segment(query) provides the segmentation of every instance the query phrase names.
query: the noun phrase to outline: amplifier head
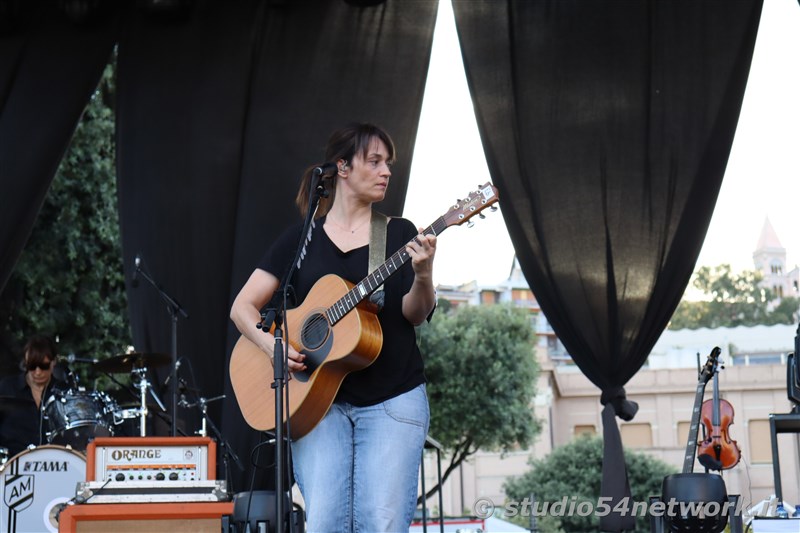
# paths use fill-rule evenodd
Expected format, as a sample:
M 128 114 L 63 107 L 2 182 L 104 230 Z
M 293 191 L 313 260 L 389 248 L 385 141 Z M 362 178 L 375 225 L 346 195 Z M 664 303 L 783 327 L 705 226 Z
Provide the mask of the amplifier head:
M 161 483 L 214 480 L 216 475 L 216 443 L 208 437 L 112 437 L 94 439 L 87 448 L 86 481 L 99 481 L 115 483 L 146 482 Z

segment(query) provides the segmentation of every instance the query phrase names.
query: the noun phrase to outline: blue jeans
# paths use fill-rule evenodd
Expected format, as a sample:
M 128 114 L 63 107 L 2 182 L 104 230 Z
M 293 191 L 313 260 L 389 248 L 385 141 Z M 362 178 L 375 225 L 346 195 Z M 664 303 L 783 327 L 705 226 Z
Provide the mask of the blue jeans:
M 335 403 L 321 422 L 308 434 L 292 444 L 294 474 L 306 504 L 306 530 L 310 533 L 356 533 L 407 532 L 416 507 L 419 467 L 429 422 L 429 408 L 424 384 L 408 392 L 373 406 L 356 407 L 346 403 Z

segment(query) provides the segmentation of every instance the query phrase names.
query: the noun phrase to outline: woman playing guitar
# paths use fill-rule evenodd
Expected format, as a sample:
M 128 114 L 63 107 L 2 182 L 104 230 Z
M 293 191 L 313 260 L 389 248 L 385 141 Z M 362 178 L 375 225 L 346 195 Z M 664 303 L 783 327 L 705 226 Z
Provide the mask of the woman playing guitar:
M 291 444 L 295 477 L 306 502 L 307 530 L 313 532 L 353 531 L 355 523 L 361 531 L 407 531 L 416 505 L 418 469 L 429 421 L 422 357 L 417 347 L 414 328 L 432 314 L 435 303 L 432 268 L 436 245 L 435 234 L 424 235 L 407 219 L 391 217 L 386 224 L 386 250 L 400 249 L 411 260 L 383 283 L 384 298 L 375 329 L 355 315 L 353 328 L 365 328 L 356 344 L 377 355 L 364 369 L 347 374 L 335 395 L 335 401 L 319 423 Z M 330 273 L 349 281 L 361 280 L 368 272 L 370 232 L 374 204 L 385 198 L 396 150 L 388 133 L 371 124 L 352 124 L 331 134 L 324 160 L 335 163 L 330 194 L 320 202 L 316 223 L 306 241 L 303 261 L 292 282 L 296 299 L 309 309 L 316 309 L 315 299 L 325 300 L 334 289 L 328 283 Z M 288 265 L 293 259 L 302 228 L 299 224 L 287 229 L 270 247 L 234 301 L 230 315 L 243 337 L 272 359 L 274 337 L 257 329 L 261 310 L 272 298 Z M 296 377 L 289 382 L 290 393 L 295 382 L 315 379 L 318 364 L 306 349 L 300 351 L 288 332 L 288 369 Z M 296 203 L 303 213 L 307 209 L 313 166 L 303 177 Z M 322 336 L 334 346 L 348 332 L 325 329 Z M 308 323 L 292 326 L 307 333 Z M 327 329 L 328 322 L 320 312 L 318 316 Z

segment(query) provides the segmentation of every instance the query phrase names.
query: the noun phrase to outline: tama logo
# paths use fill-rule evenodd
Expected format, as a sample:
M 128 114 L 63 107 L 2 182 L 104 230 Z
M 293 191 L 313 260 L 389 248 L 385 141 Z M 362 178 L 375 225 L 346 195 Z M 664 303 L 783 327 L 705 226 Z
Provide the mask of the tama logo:
M 111 454 L 112 459 L 116 461 L 124 460 L 127 461 L 132 461 L 138 459 L 157 459 L 161 458 L 161 449 L 155 449 L 148 450 L 138 449 L 114 449 Z
M 24 464 L 23 471 L 28 472 L 64 472 L 68 471 L 68 466 L 67 461 L 26 461 Z

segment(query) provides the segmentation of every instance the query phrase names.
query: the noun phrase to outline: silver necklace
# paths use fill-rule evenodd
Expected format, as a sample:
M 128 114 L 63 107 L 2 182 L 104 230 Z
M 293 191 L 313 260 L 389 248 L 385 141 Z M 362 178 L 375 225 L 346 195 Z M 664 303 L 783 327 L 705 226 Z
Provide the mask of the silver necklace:
M 332 223 L 333 224 L 337 227 L 346 232 L 351 232 L 349 233 L 353 234 L 358 230 L 367 224 L 366 223 L 371 219 L 368 219 L 360 224 L 360 225 L 353 229 L 348 229 L 338 223 L 332 219 L 328 218 L 327 221 Z

